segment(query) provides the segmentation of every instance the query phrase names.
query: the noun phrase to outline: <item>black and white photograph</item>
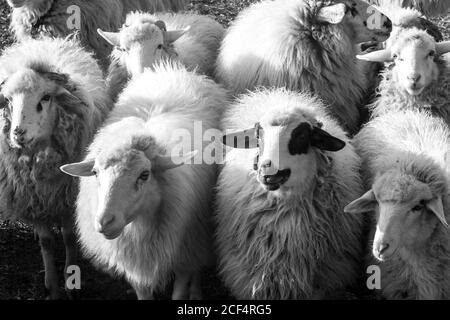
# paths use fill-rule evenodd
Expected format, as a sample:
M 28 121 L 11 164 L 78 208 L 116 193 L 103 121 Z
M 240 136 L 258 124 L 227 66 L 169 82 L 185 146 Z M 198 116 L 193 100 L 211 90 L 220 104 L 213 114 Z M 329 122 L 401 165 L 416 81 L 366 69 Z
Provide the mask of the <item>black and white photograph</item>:
M 268 319 L 277 312 L 276 302 L 314 300 L 339 301 L 450 300 L 450 0 L 0 0 L 0 301 L 120 301 L 147 300 L 178 303 L 171 313 L 182 319 L 225 318 L 244 319 Z

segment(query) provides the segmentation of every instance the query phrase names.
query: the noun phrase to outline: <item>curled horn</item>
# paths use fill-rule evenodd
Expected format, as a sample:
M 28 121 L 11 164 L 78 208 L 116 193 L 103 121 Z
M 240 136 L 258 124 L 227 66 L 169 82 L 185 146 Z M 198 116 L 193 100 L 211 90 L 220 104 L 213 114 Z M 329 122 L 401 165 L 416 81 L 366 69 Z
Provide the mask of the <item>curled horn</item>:
M 438 55 L 442 55 L 447 53 L 450 52 L 450 41 L 445 41 L 436 44 L 436 51 Z
M 161 20 L 159 20 L 155 22 L 155 25 L 160 29 L 165 32 L 167 32 L 167 28 L 165 22 Z

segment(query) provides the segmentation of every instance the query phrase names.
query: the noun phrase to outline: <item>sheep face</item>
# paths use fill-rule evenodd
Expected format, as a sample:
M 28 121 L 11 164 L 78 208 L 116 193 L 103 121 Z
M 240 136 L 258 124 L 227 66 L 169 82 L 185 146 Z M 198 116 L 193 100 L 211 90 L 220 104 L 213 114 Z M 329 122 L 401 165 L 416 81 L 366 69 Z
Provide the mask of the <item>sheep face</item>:
M 97 191 L 98 202 L 95 217 L 95 230 L 103 234 L 106 239 L 111 240 L 118 238 L 129 224 L 136 220 L 139 215 L 144 214 L 150 217 L 155 217 L 160 205 L 162 197 L 157 175 L 165 171 L 176 168 L 190 160 L 196 154 L 191 154 L 184 158 L 175 160 L 170 158 L 157 155 L 154 150 L 155 145 L 153 138 L 143 137 L 134 137 L 132 145 L 108 148 L 99 155 L 95 160 L 87 160 L 81 163 L 70 164 L 60 168 L 63 172 L 72 176 L 83 177 L 95 177 L 98 186 Z
M 351 32 L 354 43 L 359 43 L 369 41 L 385 41 L 389 36 L 392 29 L 392 25 L 389 19 L 377 9 L 366 2 L 362 0 L 344 0 L 343 2 L 346 6 L 347 10 L 346 19 L 347 24 L 351 27 Z
M 335 152 L 345 148 L 345 142 L 332 136 L 323 130 L 317 121 L 298 115 L 293 119 L 288 114 L 275 119 L 270 116 L 256 125 L 255 129 L 228 135 L 224 137 L 225 144 L 235 147 L 240 147 L 233 142 L 241 140 L 247 140 L 243 148 L 258 147 L 259 151 L 254 168 L 257 172 L 257 181 L 268 191 L 278 191 L 282 192 L 297 191 L 304 186 L 308 188 L 316 172 L 318 150 Z
M 127 18 L 127 21 L 119 33 L 104 32 L 98 29 L 98 33 L 108 42 L 120 51 L 119 55 L 122 62 L 126 67 L 129 73 L 134 76 L 142 73 L 145 68 L 150 68 L 158 61 L 169 58 L 175 53 L 171 47 L 173 43 L 181 37 L 189 29 L 178 31 L 167 31 L 165 23 L 161 21 L 155 21 L 145 15 L 135 14 Z
M 418 96 L 426 89 L 431 86 L 433 82 L 437 81 L 439 74 L 439 69 L 436 62 L 440 55 L 450 52 L 450 42 L 446 42 L 436 43 L 432 37 L 424 31 L 413 28 L 404 32 L 392 45 L 390 48 L 373 52 L 357 58 L 368 61 L 383 62 L 393 62 L 392 69 L 392 77 L 398 89 L 407 94 L 413 96 Z
M 392 46 L 392 55 L 395 65 L 393 71 L 394 78 L 399 87 L 411 95 L 420 95 L 432 82 L 437 80 L 439 73 L 437 64 L 435 63 L 436 51 L 436 45 L 432 37 L 422 33 L 422 36 L 417 35 L 412 37 L 403 38 Z
M 428 185 L 417 180 L 414 176 L 392 170 L 379 177 L 371 190 L 362 197 L 346 207 L 345 212 L 354 212 L 375 211 L 377 220 L 376 231 L 373 243 L 373 254 L 379 261 L 384 261 L 390 258 L 403 249 L 416 251 L 422 249 L 439 223 L 443 224 L 448 227 L 444 213 L 442 197 L 433 195 Z
M 6 117 L 8 118 L 10 123 L 9 138 L 11 146 L 15 148 L 21 148 L 30 147 L 40 142 L 44 142 L 49 140 L 54 128 L 57 116 L 58 100 L 58 96 L 66 94 L 66 90 L 54 81 L 59 75 L 40 74 L 30 69 L 24 69 L 13 74 L 5 83 L 2 90 L 2 95 L 7 99 L 8 103 L 4 104 Z M 51 81 L 49 77 L 55 78 Z

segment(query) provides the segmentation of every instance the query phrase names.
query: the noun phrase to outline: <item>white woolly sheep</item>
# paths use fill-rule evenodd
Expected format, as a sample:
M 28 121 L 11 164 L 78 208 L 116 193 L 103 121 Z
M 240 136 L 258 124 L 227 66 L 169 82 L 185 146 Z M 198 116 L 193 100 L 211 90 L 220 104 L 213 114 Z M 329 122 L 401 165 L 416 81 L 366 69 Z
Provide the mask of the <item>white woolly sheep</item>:
M 187 0 L 63 0 L 6 0 L 12 9 L 11 23 L 10 27 L 17 40 L 21 41 L 30 37 L 45 36 L 64 37 L 77 32 L 82 44 L 93 49 L 105 70 L 109 65 L 109 56 L 112 49 L 97 35 L 97 29 L 102 28 L 103 30 L 114 31 L 119 29 L 129 12 L 137 10 L 154 12 L 170 10 L 175 11 L 184 9 Z M 81 29 L 77 30 L 77 19 L 79 19 Z M 79 7 L 79 12 L 75 9 Z
M 78 41 L 58 39 L 26 40 L 5 50 L 0 60 L 1 104 L 3 111 L 0 121 L 0 127 L 3 133 L 0 137 L 0 210 L 2 219 L 20 220 L 33 225 L 39 237 L 45 268 L 45 284 L 52 299 L 59 298 L 58 279 L 54 260 L 55 238 L 52 231 L 53 225 L 61 225 L 66 249 L 66 267 L 75 264 L 76 242 L 73 227 L 73 207 L 75 203 L 77 185 L 59 171 L 59 166 L 67 162 L 80 161 L 97 128 L 105 117 L 112 104 L 108 97 L 100 68 L 91 54 L 86 52 Z
M 417 109 L 428 110 L 442 117 L 450 124 L 450 65 L 440 56 L 450 51 L 450 41 L 437 43 L 426 31 L 414 28 L 404 30 L 392 44 L 391 47 L 357 57 L 369 61 L 377 61 L 381 62 L 392 61 L 382 73 L 382 80 L 378 89 L 378 96 L 371 108 L 373 117 L 396 110 Z
M 364 63 L 359 63 L 353 55 L 357 53 L 356 44 L 371 40 L 385 41 L 391 29 L 385 28 L 369 30 L 367 20 L 370 15 L 374 14 L 375 10 L 370 11 L 368 4 L 361 0 L 330 1 L 302 0 L 286 1 L 285 0 L 258 2 L 242 12 L 226 34 L 218 57 L 217 78 L 235 93 L 242 93 L 260 86 L 269 87 L 283 87 L 296 91 L 309 90 L 318 95 L 328 103 L 330 112 L 351 132 L 356 132 L 360 125 L 359 105 L 363 100 L 369 85 L 364 69 Z
M 450 168 L 450 131 L 448 126 L 442 119 L 430 116 L 429 113 L 419 111 L 390 112 L 371 121 L 355 138 L 356 147 L 363 160 L 365 173 L 370 191 L 347 207 L 345 212 L 354 213 L 374 212 L 376 222 L 373 227 L 374 238 L 373 245 L 373 254 L 370 264 L 381 267 L 381 294 L 388 299 L 450 299 L 450 236 L 447 222 L 450 217 L 450 190 L 449 186 Z
M 427 16 L 431 16 L 446 15 L 450 7 L 450 1 L 446 0 L 368 0 L 369 3 L 383 7 L 395 5 L 396 6 L 406 8 L 414 8 L 420 11 Z
M 155 66 L 153 71 L 148 69 L 141 75 L 132 79 L 120 98 L 109 118 L 90 148 L 90 152 L 84 162 L 65 166 L 61 169 L 70 175 L 81 176 L 80 192 L 77 203 L 77 225 L 81 243 L 85 253 L 96 264 L 125 277 L 135 289 L 139 299 L 152 299 L 154 291 L 162 290 L 175 274 L 175 282 L 172 298 L 177 299 L 194 299 L 200 297 L 200 271 L 210 263 L 212 258 L 212 215 L 211 202 L 218 171 L 215 165 L 200 164 L 188 165 L 194 154 L 185 152 L 180 161 L 175 161 L 180 143 L 176 132 L 196 138 L 195 122 L 200 121 L 203 129 L 218 128 L 220 116 L 227 100 L 226 91 L 207 77 L 188 72 L 181 64 L 170 63 Z M 203 163 L 197 159 L 195 163 Z
M 120 32 L 106 32 L 98 29 L 99 34 L 109 43 L 115 47 L 112 54 L 112 61 L 107 81 L 110 93 L 113 98 L 117 97 L 126 85 L 129 77 L 142 73 L 145 68 L 151 68 L 154 63 L 163 60 L 177 60 L 181 62 L 191 70 L 195 70 L 202 74 L 213 76 L 214 70 L 219 48 L 224 34 L 224 28 L 217 22 L 211 18 L 205 16 L 190 14 L 153 14 L 136 12 L 128 15 L 125 23 Z
M 317 299 L 329 297 L 353 284 L 358 276 L 360 258 L 362 254 L 362 215 L 343 214 L 343 209 L 349 199 L 356 199 L 362 187 L 359 171 L 360 161 L 344 132 L 332 118 L 326 115 L 324 105 L 317 99 L 304 94 L 277 89 L 252 93 L 241 98 L 227 113 L 223 122 L 223 129 L 234 131 L 250 128 L 254 129 L 230 134 L 223 137 L 227 145 L 255 150 L 228 149 L 224 167 L 220 175 L 217 190 L 217 240 L 221 275 L 234 296 L 240 299 Z

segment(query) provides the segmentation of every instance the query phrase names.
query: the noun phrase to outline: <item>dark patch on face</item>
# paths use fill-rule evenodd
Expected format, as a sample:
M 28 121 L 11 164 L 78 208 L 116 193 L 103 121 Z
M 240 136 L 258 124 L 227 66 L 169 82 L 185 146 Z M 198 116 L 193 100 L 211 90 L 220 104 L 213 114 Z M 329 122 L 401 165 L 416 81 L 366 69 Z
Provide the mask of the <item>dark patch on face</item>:
M 345 147 L 346 143 L 338 138 L 332 136 L 328 133 L 318 127 L 312 128 L 310 124 L 306 123 L 302 123 L 296 128 L 292 132 L 288 147 L 291 155 L 298 155 L 307 154 L 311 146 L 322 150 L 334 152 L 341 150 Z
M 307 123 L 302 123 L 296 128 L 292 132 L 288 147 L 291 155 L 298 155 L 307 154 L 310 146 L 311 136 L 312 130 L 311 126 Z

